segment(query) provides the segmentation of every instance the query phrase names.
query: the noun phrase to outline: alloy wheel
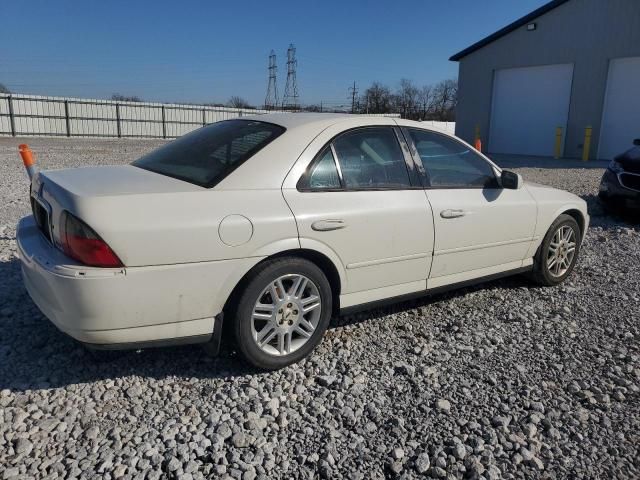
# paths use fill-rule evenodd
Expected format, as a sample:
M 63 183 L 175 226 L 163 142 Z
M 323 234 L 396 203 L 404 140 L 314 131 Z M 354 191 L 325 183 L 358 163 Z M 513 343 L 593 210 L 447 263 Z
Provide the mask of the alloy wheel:
M 562 277 L 569 269 L 572 264 L 575 255 L 576 247 L 576 235 L 574 229 L 567 225 L 563 225 L 556 230 L 549 245 L 546 261 L 547 268 L 550 274 L 556 278 Z
M 322 308 L 320 295 L 318 287 L 307 277 L 299 274 L 287 274 L 279 277 L 267 285 L 259 296 L 253 308 L 251 324 L 252 337 L 257 346 L 264 352 L 270 355 L 277 356 L 287 355 L 301 348 L 312 336 L 320 320 Z

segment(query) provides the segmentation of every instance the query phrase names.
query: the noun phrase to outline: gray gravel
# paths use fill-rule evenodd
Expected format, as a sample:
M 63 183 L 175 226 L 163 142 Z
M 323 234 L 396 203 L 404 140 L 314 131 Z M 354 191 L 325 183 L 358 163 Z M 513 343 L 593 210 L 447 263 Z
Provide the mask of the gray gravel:
M 531 180 L 572 190 L 588 199 L 593 219 L 578 266 L 569 281 L 559 288 L 533 288 L 523 277 L 512 278 L 423 300 L 335 319 L 325 339 L 309 359 L 281 371 L 265 374 L 247 370 L 229 348 L 217 359 L 208 358 L 197 348 L 172 348 L 129 353 L 109 363 L 101 363 L 49 324 L 33 305 L 22 287 L 15 246 L 15 222 L 28 211 L 26 180 L 16 153 L 17 139 L 0 140 L 0 478 L 238 478 L 472 478 L 631 478 L 640 476 L 640 227 L 604 215 L 595 197 L 602 168 L 536 168 L 535 160 L 504 161 Z M 43 165 L 53 168 L 91 164 L 128 162 L 160 142 L 50 139 L 28 139 Z

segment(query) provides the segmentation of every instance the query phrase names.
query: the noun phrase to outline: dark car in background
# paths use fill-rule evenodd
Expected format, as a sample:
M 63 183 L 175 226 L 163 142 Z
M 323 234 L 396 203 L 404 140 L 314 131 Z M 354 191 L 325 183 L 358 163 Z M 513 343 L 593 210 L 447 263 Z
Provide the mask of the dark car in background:
M 606 205 L 615 208 L 631 208 L 640 210 L 640 138 L 634 140 L 632 148 L 614 158 L 610 163 L 602 178 L 599 190 L 599 197 Z

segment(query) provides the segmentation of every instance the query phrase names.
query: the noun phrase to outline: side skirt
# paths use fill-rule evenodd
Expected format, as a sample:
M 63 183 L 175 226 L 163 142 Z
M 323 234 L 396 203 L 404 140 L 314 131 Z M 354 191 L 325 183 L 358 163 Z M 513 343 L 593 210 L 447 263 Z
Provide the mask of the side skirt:
M 533 264 L 525 267 L 522 267 L 464 281 L 411 293 L 379 300 L 362 304 L 346 307 L 340 309 L 340 314 L 343 315 L 402 302 L 424 297 L 448 291 L 455 290 L 469 286 L 480 284 L 506 277 L 528 272 L 533 269 Z

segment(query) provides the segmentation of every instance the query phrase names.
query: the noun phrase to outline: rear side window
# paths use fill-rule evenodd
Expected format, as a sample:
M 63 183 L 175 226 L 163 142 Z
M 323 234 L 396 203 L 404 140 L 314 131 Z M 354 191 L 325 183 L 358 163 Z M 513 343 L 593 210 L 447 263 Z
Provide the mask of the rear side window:
M 378 127 L 368 127 L 347 132 L 334 140 L 334 146 L 346 188 L 351 189 L 384 188 L 402 188 L 411 187 L 405 158 L 392 128 Z
M 303 190 L 333 190 L 341 188 L 341 183 L 339 175 L 331 148 L 328 145 L 318 156 L 316 161 L 311 165 L 309 173 L 306 176 L 302 177 L 298 187 Z
M 447 136 L 422 130 L 409 129 L 410 135 L 415 145 L 427 174 L 429 185 L 433 188 L 497 188 L 498 186 L 494 171 L 491 165 L 467 146 Z
M 175 178 L 207 188 L 213 187 L 244 162 L 284 132 L 284 127 L 264 122 L 248 120 L 230 120 L 215 123 L 199 129 L 163 146 L 133 162 L 132 165 L 157 173 Z

